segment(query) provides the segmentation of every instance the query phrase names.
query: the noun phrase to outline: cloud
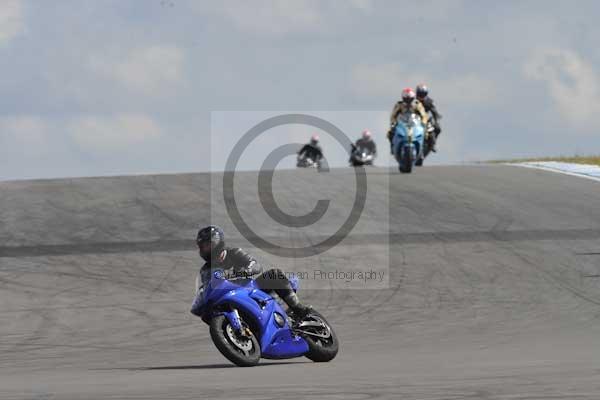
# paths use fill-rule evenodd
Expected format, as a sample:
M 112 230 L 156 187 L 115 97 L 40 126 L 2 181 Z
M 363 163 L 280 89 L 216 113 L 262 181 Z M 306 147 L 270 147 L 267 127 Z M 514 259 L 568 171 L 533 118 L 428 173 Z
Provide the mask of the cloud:
M 537 49 L 526 62 L 523 69 L 526 78 L 545 83 L 556 108 L 561 115 L 578 126 L 591 126 L 599 124 L 598 114 L 600 113 L 600 84 L 599 77 L 592 65 L 576 53 L 571 50 L 556 48 Z
M 445 77 L 435 76 L 426 72 L 414 72 L 408 71 L 399 63 L 384 63 L 382 64 L 360 64 L 353 67 L 351 75 L 351 87 L 356 95 L 371 97 L 398 97 L 403 87 L 412 87 L 421 82 L 426 83 L 435 94 L 439 93 L 441 97 L 453 99 L 453 104 L 478 105 L 484 102 L 489 103 L 498 99 L 498 89 L 493 81 L 472 73 L 456 76 Z
M 160 127 L 148 116 L 136 114 L 121 114 L 121 115 L 106 117 L 100 116 L 90 116 L 78 117 L 69 122 L 67 130 L 75 143 L 85 150 L 93 152 L 108 152 L 122 150 L 126 150 L 131 146 L 145 144 L 159 138 L 162 134 Z
M 214 4 L 211 12 L 201 8 L 201 13 L 222 16 L 240 31 L 256 34 L 275 35 L 298 33 L 320 33 L 330 30 L 331 19 L 348 11 L 359 11 L 367 13 L 373 10 L 373 0 L 352 0 L 344 3 L 335 1 L 311 0 L 282 1 L 276 0 L 266 0 L 251 2 L 240 0 L 231 0 Z
M 256 33 L 279 34 L 294 32 L 311 31 L 319 30 L 322 21 L 318 3 L 313 0 L 300 0 L 291 2 L 283 1 L 275 1 L 247 2 L 242 0 L 222 2 L 221 13 L 239 29 Z
M 2 0 L 2 3 L 0 7 L 0 44 L 7 42 L 24 30 L 24 28 L 22 0 Z
M 132 50 L 129 54 L 123 55 L 121 51 L 115 51 L 111 53 L 97 54 L 90 57 L 89 65 L 94 72 L 114 80 L 131 90 L 154 95 L 167 91 L 172 91 L 174 87 L 183 81 L 183 72 L 184 54 L 182 50 L 173 46 L 149 46 Z
M 365 11 L 370 11 L 372 10 L 374 6 L 374 2 L 371 0 L 349 0 L 349 4 L 353 7 L 360 10 Z
M 47 150 L 48 138 L 48 128 L 46 123 L 42 118 L 35 116 L 10 116 L 0 118 L 0 137 L 4 143 L 4 148 L 11 151 L 26 155 L 39 155 Z

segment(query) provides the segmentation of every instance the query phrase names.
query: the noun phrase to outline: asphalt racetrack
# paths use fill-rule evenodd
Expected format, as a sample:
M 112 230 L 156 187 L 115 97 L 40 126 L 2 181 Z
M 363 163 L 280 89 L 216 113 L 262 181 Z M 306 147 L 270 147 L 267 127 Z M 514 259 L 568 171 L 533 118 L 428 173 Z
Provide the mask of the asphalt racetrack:
M 247 172 L 236 175 L 236 202 L 245 221 L 261 237 L 281 246 L 314 248 L 313 254 L 277 255 L 271 248 L 258 248 L 237 231 L 220 200 L 222 175 L 199 174 L 0 182 L 0 399 L 279 399 L 283 398 L 346 399 L 600 399 L 600 183 L 525 167 L 481 166 L 423 167 L 408 177 L 383 168 L 368 169 L 366 205 L 355 228 L 335 246 L 323 252 L 317 244 L 334 233 L 352 211 L 356 179 L 351 168 L 319 174 L 314 171 L 282 171 L 274 173 L 273 198 L 264 202 L 296 216 L 309 212 L 320 198 L 331 200 L 324 220 L 311 227 L 291 228 L 273 221 L 264 211 L 257 194 L 257 173 Z M 299 295 L 329 318 L 340 339 L 340 355 L 330 363 L 316 364 L 306 359 L 263 361 L 255 368 L 234 368 L 213 346 L 205 324 L 189 313 L 199 259 L 192 240 L 199 223 L 220 223 L 231 236 L 229 242 L 254 252 L 262 264 L 307 273 Z M 345 279 L 347 272 L 372 272 L 384 279 Z M 325 273 L 338 271 L 332 280 Z

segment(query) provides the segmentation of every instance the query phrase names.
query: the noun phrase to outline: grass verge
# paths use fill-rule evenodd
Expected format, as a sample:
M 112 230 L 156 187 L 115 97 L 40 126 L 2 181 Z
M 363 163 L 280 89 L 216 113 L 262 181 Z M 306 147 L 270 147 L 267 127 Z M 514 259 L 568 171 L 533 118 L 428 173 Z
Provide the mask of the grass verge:
M 532 162 L 543 162 L 552 161 L 569 163 L 597 165 L 600 166 L 600 155 L 595 156 L 566 156 L 550 157 L 530 158 L 512 159 L 500 160 L 496 160 L 488 161 L 491 163 L 509 163 Z

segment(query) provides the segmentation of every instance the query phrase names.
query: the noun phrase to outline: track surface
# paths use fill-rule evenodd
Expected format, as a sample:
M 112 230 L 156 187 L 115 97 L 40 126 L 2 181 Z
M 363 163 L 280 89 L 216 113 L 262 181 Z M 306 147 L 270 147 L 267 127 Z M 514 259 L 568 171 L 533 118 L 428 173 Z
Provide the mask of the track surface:
M 301 295 L 329 318 L 341 339 L 340 355 L 330 364 L 314 364 L 303 358 L 282 362 L 267 361 L 252 369 L 232 368 L 211 343 L 206 326 L 188 312 L 199 262 L 191 240 L 198 224 L 210 221 L 222 223 L 228 232 L 236 232 L 225 213 L 211 197 L 218 198 L 221 176 L 198 174 L 0 183 L 0 399 L 95 399 L 274 398 L 357 399 L 384 398 L 433 399 L 600 399 L 600 185 L 583 179 L 510 166 L 425 167 L 407 177 L 376 168 L 368 172 L 368 205 L 355 231 L 338 246 L 307 261 L 282 258 L 254 248 L 242 236 L 233 234 L 231 241 L 257 253 L 264 265 L 279 264 L 290 269 L 331 269 L 365 265 L 387 272 L 387 289 L 349 289 L 344 282 L 308 282 Z M 329 219 L 325 225 L 299 231 L 279 226 L 261 213 L 251 172 L 242 175 L 237 200 L 249 224 L 265 237 L 298 247 L 321 240 L 344 219 L 353 199 L 354 175 L 350 169 L 321 174 L 294 170 L 275 174 L 276 201 L 283 210 L 307 212 L 319 197 L 331 199 Z M 316 193 L 306 193 L 309 183 Z

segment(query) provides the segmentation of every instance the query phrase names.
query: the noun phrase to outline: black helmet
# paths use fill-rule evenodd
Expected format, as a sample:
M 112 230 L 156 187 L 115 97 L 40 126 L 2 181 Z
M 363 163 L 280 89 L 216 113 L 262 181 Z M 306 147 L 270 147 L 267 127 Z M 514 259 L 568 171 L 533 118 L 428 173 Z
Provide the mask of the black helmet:
M 212 257 L 217 258 L 223 250 L 225 246 L 224 234 L 221 228 L 214 225 L 210 225 L 199 230 L 198 232 L 196 241 L 198 246 L 201 257 L 206 261 L 210 261 Z
M 422 99 L 424 99 L 428 94 L 428 90 L 427 86 L 423 84 L 419 84 L 416 88 L 416 94 L 417 98 Z

